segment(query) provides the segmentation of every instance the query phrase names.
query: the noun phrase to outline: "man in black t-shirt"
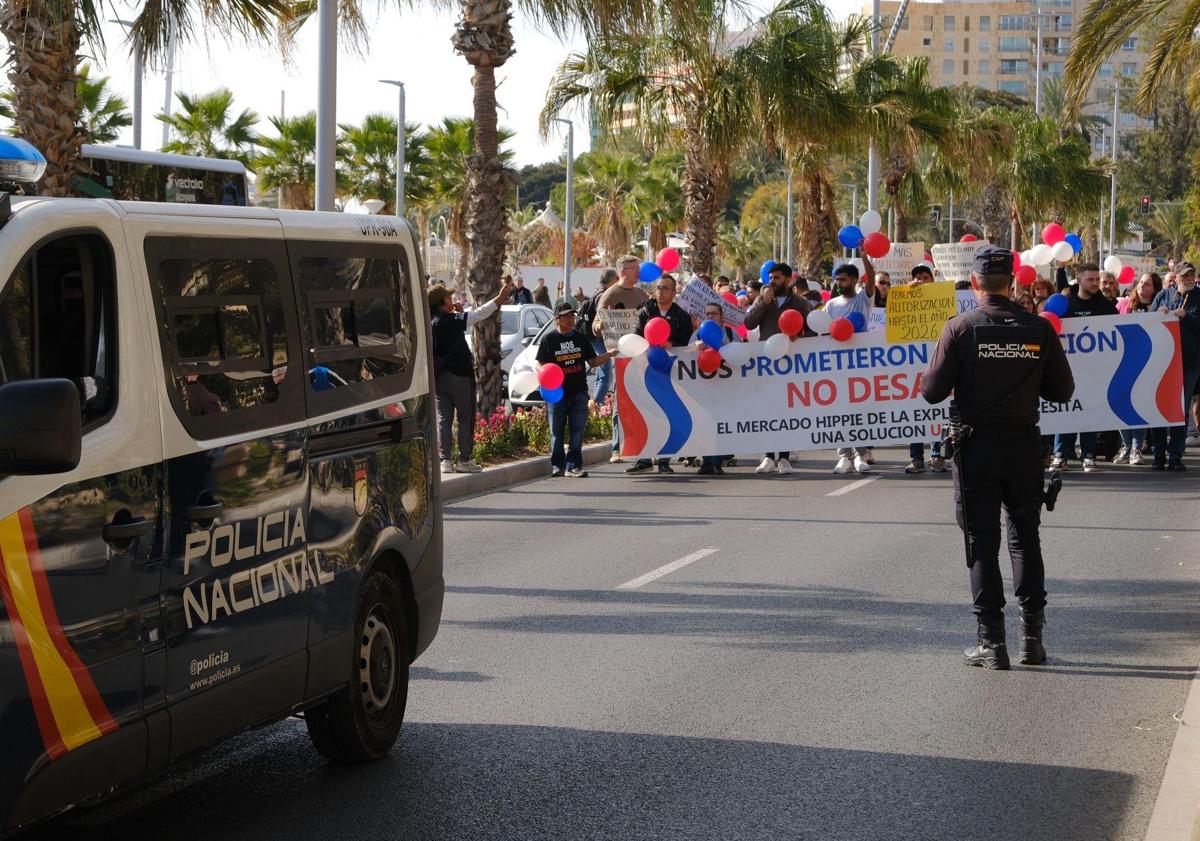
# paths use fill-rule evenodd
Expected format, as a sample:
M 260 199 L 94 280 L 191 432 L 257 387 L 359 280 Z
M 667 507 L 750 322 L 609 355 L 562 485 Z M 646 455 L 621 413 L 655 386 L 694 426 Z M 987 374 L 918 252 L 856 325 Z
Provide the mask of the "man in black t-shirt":
M 564 374 L 561 399 L 555 403 L 548 403 L 548 419 L 550 424 L 552 477 L 569 476 L 575 478 L 587 477 L 582 461 L 582 442 L 588 414 L 587 367 L 600 367 L 614 357 L 617 351 L 596 352 L 590 339 L 575 328 L 576 313 L 568 302 L 560 302 L 555 309 L 556 331 L 547 333 L 539 343 L 536 358 L 539 367 L 553 363 L 562 368 Z M 570 438 L 564 454 L 564 431 Z

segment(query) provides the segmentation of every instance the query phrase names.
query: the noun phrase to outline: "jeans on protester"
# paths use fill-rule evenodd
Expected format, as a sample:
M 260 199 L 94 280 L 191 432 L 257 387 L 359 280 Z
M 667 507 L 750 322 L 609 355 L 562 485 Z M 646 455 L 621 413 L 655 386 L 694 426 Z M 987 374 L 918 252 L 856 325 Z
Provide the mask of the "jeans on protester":
M 585 389 L 548 406 L 551 444 L 551 463 L 554 468 L 561 469 L 582 468 L 582 443 L 588 416 L 588 396 Z M 568 444 L 564 439 L 564 435 L 570 440 Z
M 1140 450 L 1142 446 L 1148 439 L 1151 433 L 1150 429 L 1121 429 L 1120 436 L 1123 444 L 1130 453 Z
M 858 449 L 851 447 L 837 448 L 837 456 L 853 459 L 856 455 L 865 457 L 865 453 L 868 448 L 863 447 Z
M 614 373 L 613 361 L 610 359 L 596 369 L 596 386 L 593 398 L 597 403 L 602 403 L 608 393 L 612 390 Z M 597 339 L 593 341 L 593 348 L 597 354 L 603 354 L 607 352 L 602 340 Z
M 911 459 L 924 462 L 925 444 L 922 442 L 910 444 L 909 454 Z M 942 456 L 942 444 L 940 440 L 932 442 L 930 449 L 930 455 L 934 458 L 938 458 Z
M 444 371 L 438 371 L 435 378 L 436 404 L 439 428 L 439 448 L 442 461 L 452 461 L 453 447 L 453 423 L 456 417 L 458 422 L 458 452 L 460 462 L 471 461 L 474 444 L 475 408 L 475 383 L 473 377 L 463 377 Z
M 773 453 L 771 452 L 765 453 L 765 457 L 773 460 L 786 459 L 790 459 L 791 451 L 784 451 L 782 452 Z
M 1174 463 L 1181 462 L 1184 454 L 1186 445 L 1187 425 L 1186 420 L 1184 424 L 1167 428 L 1157 428 L 1152 431 L 1154 462 L 1159 463 L 1166 461 Z M 1191 396 L 1200 377 L 1200 367 L 1186 365 L 1183 370 L 1183 392 L 1185 396 Z M 1185 410 L 1190 408 L 1190 397 L 1185 402 Z
M 1055 436 L 1054 453 L 1061 456 L 1064 462 L 1070 461 L 1074 456 L 1077 433 L 1064 433 Z M 1095 457 L 1099 432 L 1083 432 L 1078 434 L 1080 449 L 1079 458 L 1082 459 Z

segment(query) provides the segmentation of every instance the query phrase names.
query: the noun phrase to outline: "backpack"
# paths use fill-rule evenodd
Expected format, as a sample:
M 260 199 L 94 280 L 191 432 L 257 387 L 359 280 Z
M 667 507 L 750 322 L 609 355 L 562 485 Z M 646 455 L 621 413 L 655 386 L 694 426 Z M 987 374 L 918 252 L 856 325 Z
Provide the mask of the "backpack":
M 579 309 L 577 313 L 577 329 L 589 339 L 594 341 L 595 337 L 593 331 L 593 323 L 598 313 L 598 307 L 599 299 L 605 290 L 600 290 L 585 302 Z

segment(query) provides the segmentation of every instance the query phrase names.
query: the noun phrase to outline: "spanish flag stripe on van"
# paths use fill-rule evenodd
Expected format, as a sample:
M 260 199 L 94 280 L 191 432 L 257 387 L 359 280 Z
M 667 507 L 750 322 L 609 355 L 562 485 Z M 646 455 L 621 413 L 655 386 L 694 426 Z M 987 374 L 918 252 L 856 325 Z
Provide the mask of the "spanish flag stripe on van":
M 23 510 L 0 521 L 0 569 L 2 573 L 4 599 L 21 653 L 21 660 L 48 755 L 55 758 L 115 730 L 116 726 L 87 669 L 69 643 L 59 621 L 43 566 L 30 510 Z

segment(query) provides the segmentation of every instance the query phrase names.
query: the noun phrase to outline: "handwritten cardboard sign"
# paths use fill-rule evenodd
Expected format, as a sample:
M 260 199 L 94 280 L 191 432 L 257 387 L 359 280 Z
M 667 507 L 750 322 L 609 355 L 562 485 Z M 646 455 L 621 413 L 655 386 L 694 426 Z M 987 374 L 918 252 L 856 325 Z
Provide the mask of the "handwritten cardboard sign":
M 957 314 L 958 308 L 954 283 L 940 282 L 894 287 L 889 292 L 886 307 L 886 338 L 888 343 L 900 343 L 918 341 L 936 341 L 948 319 Z
M 953 282 L 968 280 L 973 267 L 974 255 L 979 248 L 990 243 L 982 241 L 975 242 L 938 244 L 932 245 L 931 252 L 935 266 L 940 274 L 942 280 Z
M 745 319 L 745 313 L 737 306 L 728 302 L 719 294 L 697 278 L 692 278 L 684 287 L 677 297 L 676 302 L 691 315 L 703 319 L 706 306 L 711 303 L 716 303 L 722 307 L 725 323 L 735 328 L 742 325 Z

